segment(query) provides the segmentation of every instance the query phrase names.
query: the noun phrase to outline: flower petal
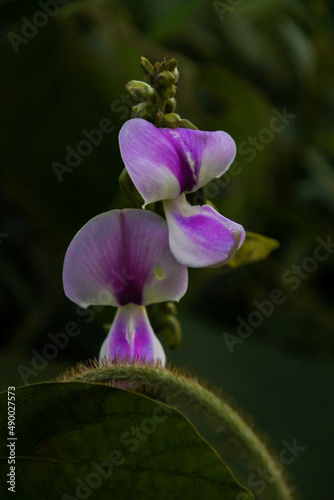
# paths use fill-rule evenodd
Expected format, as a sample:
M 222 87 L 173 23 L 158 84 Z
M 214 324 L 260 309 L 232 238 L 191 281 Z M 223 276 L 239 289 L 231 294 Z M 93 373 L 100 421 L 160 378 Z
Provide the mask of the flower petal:
M 186 200 L 185 195 L 182 195 L 175 200 L 163 202 L 168 225 L 169 233 L 169 242 L 171 251 L 176 259 L 181 263 L 187 266 L 192 267 L 220 266 L 226 264 L 234 255 L 245 239 L 245 232 L 242 226 L 226 218 L 221 215 L 209 205 L 199 206 L 191 206 Z
M 177 197 L 180 193 L 180 187 L 176 173 L 179 163 L 177 152 L 171 143 L 159 131 L 154 125 L 147 121 L 142 119 L 131 119 L 124 124 L 120 132 L 119 137 L 120 150 L 124 163 L 131 178 L 143 198 L 146 204 L 164 199 L 169 199 Z
M 113 360 L 118 357 L 129 359 L 144 359 L 147 361 L 160 360 L 164 366 L 166 359 L 165 354 L 161 344 L 155 335 L 149 321 L 145 307 L 130 304 L 118 309 L 115 318 L 108 335 L 101 348 L 99 356 L 100 362 L 104 357 L 109 360 Z
M 70 244 L 65 257 L 63 273 L 63 278 L 65 293 L 73 301 L 83 307 L 90 305 L 109 305 L 118 306 L 130 303 L 145 304 L 170 300 L 179 300 L 184 294 L 187 288 L 187 269 L 175 260 L 169 249 L 167 224 L 163 218 L 153 212 L 133 209 L 109 211 L 91 219 L 77 234 Z
M 155 127 L 151 122 L 138 118 L 127 121 L 123 126 L 120 132 L 119 139 L 121 154 L 129 175 L 143 198 L 146 204 L 156 201 L 175 198 L 183 192 L 192 192 L 203 186 L 226 171 L 231 164 L 236 154 L 236 147 L 232 138 L 224 131 L 208 132 L 181 128 L 173 129 Z

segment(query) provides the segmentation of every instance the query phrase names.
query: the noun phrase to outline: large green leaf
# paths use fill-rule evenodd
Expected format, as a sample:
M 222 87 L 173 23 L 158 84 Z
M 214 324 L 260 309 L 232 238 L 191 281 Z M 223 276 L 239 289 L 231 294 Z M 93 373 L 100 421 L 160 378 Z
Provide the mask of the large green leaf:
M 209 444 L 200 436 L 190 422 L 177 410 L 138 394 L 98 384 L 53 382 L 26 386 L 16 390 L 16 498 L 28 500 L 56 499 L 67 500 L 91 498 L 96 499 L 178 499 L 187 500 L 206 499 L 247 500 L 253 497 L 237 483 L 229 470 Z M 9 471 L 8 456 L 9 452 L 7 435 L 7 392 L 0 394 L 2 422 L 0 467 L 2 479 Z M 9 494 L 3 480 L 1 499 Z

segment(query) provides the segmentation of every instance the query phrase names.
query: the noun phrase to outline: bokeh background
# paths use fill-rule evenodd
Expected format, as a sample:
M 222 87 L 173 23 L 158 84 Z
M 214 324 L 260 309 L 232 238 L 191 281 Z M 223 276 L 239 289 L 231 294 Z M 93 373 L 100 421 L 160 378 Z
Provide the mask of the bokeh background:
M 206 194 L 224 215 L 244 225 L 245 229 L 277 239 L 281 246 L 266 259 L 229 272 L 201 270 L 191 271 L 189 291 L 178 307 L 183 330 L 183 344 L 176 352 L 166 348 L 167 357 L 175 364 L 190 369 L 225 391 L 270 437 L 273 448 L 280 453 L 286 441 L 305 448 L 288 467 L 301 498 L 322 500 L 333 497 L 333 389 L 334 319 L 333 300 L 334 258 L 332 253 L 313 270 L 310 259 L 318 245 L 317 238 L 334 238 L 334 174 L 332 164 L 334 153 L 334 4 L 328 0 L 306 1 L 282 0 L 238 0 L 213 1 L 115 0 L 55 2 L 54 12 L 40 28 L 28 26 L 33 20 L 42 25 L 43 17 L 34 17 L 44 2 L 10 0 L 0 2 L 0 58 L 1 62 L 0 95 L 1 182 L 0 187 L 0 305 L 1 316 L 0 359 L 1 389 L 24 384 L 18 367 L 32 368 L 32 358 L 50 341 L 48 334 L 62 332 L 68 321 L 76 321 L 82 331 L 45 367 L 29 374 L 29 383 L 50 379 L 78 361 L 97 355 L 105 335 L 103 324 L 111 321 L 115 310 L 105 308 L 83 317 L 64 295 L 61 278 L 63 258 L 70 240 L 85 222 L 102 211 L 127 206 L 118 186 L 118 176 L 123 168 L 118 147 L 118 131 L 129 117 L 132 104 L 123 87 L 130 79 L 144 79 L 139 63 L 141 54 L 153 61 L 176 56 L 180 71 L 177 112 L 204 130 L 227 130 L 238 144 L 236 175 L 226 175 L 220 185 L 214 184 Z M 246 321 L 255 308 L 254 301 L 267 300 L 274 289 L 281 289 L 286 300 L 245 339 L 230 350 L 224 334 L 237 335 L 238 316 Z M 67 147 L 75 150 L 87 131 L 97 128 L 102 118 L 112 119 L 115 129 L 71 170 L 57 177 L 53 162 L 66 163 Z M 308 266 L 295 291 L 283 276 L 293 276 L 293 266 Z M 278 112 L 285 116 L 281 130 L 275 131 L 270 127 Z M 220 437 L 206 434 L 219 451 L 226 453 Z M 240 476 L 247 486 L 248 473 Z

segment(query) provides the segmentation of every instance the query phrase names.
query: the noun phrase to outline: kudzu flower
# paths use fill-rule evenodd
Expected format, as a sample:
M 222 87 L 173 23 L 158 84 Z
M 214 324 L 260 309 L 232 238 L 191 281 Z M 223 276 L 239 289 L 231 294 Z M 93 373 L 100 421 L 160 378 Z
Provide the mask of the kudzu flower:
M 145 306 L 149 304 L 167 301 L 178 301 L 186 292 L 188 281 L 187 268 L 176 261 L 170 251 L 168 243 L 168 231 L 166 221 L 160 216 L 152 212 L 135 209 L 111 210 L 99 215 L 90 220 L 76 235 L 70 244 L 65 256 L 63 275 L 64 290 L 68 298 L 83 308 L 93 305 L 106 306 L 117 306 L 118 310 L 107 337 L 100 350 L 100 360 L 105 357 L 112 360 L 118 357 L 129 359 L 161 360 L 165 364 L 165 353 L 150 324 Z
M 226 172 L 233 161 L 236 153 L 236 147 L 232 138 L 223 131 L 210 132 L 181 128 L 159 128 L 142 118 L 135 118 L 126 122 L 121 129 L 119 139 L 121 154 L 129 175 L 145 202 L 143 207 L 152 202 L 162 201 L 168 226 L 170 249 L 176 260 L 182 264 L 191 267 L 216 266 L 226 264 L 234 255 L 245 240 L 245 232 L 242 226 L 224 217 L 209 205 L 193 206 L 186 201 L 186 193 L 191 193 L 206 185 L 210 181 Z

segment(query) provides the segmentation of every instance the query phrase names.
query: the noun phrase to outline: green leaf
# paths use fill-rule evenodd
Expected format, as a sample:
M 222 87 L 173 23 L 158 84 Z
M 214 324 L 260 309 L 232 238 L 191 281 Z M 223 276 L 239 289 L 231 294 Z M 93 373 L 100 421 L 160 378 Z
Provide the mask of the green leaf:
M 254 233 L 247 231 L 246 234 L 246 238 L 244 243 L 233 258 L 228 265 L 233 268 L 236 268 L 252 262 L 263 260 L 274 250 L 279 247 L 279 243 L 276 239 L 269 238 L 260 234 Z
M 235 480 L 230 471 L 211 447 L 197 432 L 190 422 L 178 411 L 154 400 L 135 393 L 98 384 L 53 382 L 26 386 L 16 390 L 16 461 L 15 465 L 16 481 L 16 498 L 29 500 L 94 498 L 98 499 L 113 498 L 125 500 L 173 499 L 192 500 L 208 498 L 230 500 L 241 497 L 245 500 L 252 500 L 252 495 L 241 487 Z M 4 479 L 9 471 L 7 433 L 3 431 L 1 441 L 0 472 Z M 7 429 L 7 392 L 0 394 L 1 428 Z M 8 486 L 3 481 L 0 490 L 4 499 Z

